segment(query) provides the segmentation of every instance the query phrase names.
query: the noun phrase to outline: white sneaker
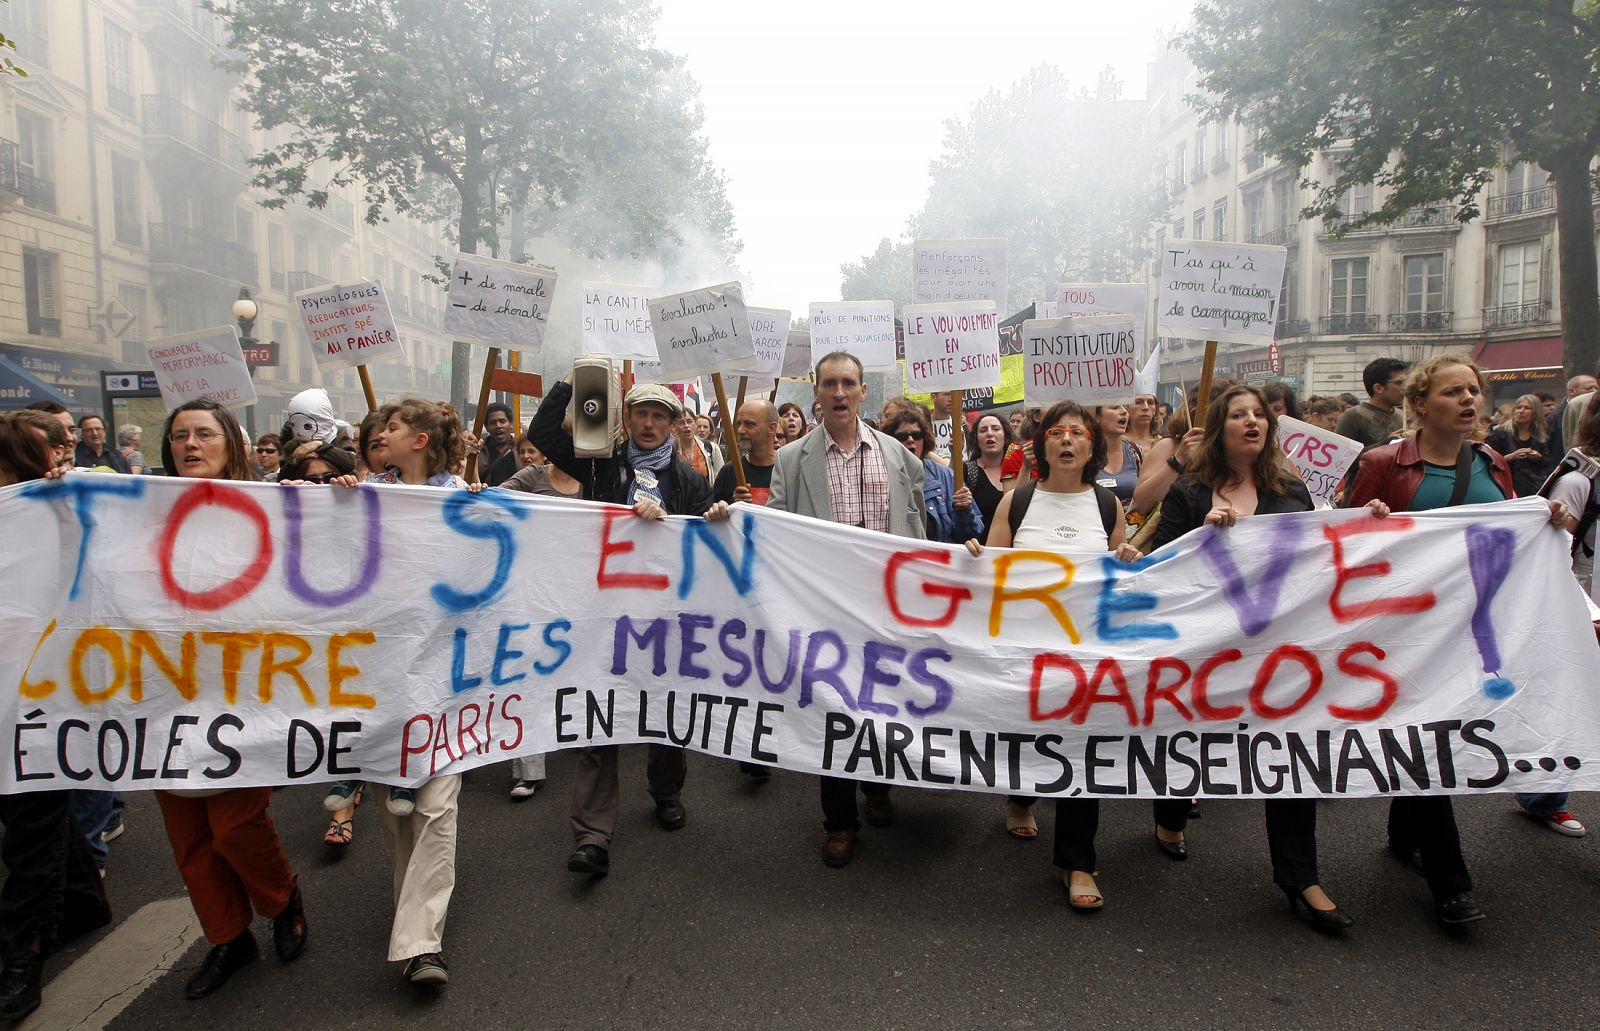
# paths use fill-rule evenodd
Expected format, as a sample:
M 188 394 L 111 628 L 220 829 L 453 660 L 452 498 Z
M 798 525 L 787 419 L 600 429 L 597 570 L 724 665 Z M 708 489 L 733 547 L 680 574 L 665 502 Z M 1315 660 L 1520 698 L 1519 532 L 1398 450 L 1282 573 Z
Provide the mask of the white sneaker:
M 404 788 L 390 788 L 386 804 L 388 811 L 395 816 L 403 817 L 411 815 L 415 809 L 415 790 Z
M 510 797 L 515 800 L 520 800 L 528 798 L 534 795 L 538 788 L 538 782 L 531 780 L 517 780 L 510 790 Z
M 125 831 L 126 827 L 125 821 L 120 821 L 102 832 L 102 842 L 107 843 L 113 841 L 122 836 Z

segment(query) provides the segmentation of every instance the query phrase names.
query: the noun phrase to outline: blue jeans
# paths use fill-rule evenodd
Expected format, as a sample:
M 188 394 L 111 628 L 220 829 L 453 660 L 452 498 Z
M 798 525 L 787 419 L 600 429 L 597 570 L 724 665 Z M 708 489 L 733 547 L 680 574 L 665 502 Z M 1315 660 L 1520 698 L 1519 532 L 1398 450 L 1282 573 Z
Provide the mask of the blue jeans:
M 1568 793 L 1530 794 L 1515 794 L 1516 800 L 1526 811 L 1535 816 L 1546 817 L 1566 810 L 1568 801 Z
M 78 824 L 89 844 L 96 866 L 101 870 L 106 869 L 108 850 L 102 835 L 107 829 L 121 822 L 125 804 L 120 792 L 75 790 L 71 792 L 74 815 Z

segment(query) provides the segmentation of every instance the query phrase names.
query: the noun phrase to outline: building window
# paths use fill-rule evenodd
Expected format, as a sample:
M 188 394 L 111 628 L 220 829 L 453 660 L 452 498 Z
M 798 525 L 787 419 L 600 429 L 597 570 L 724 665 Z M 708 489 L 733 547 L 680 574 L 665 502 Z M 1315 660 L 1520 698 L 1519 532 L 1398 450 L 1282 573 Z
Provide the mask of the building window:
M 1175 149 L 1175 155 L 1174 186 L 1181 187 L 1186 183 L 1188 171 L 1187 162 L 1187 144 L 1179 143 Z
M 134 90 L 131 55 L 132 51 L 132 37 L 128 31 L 115 23 L 107 20 L 104 24 L 105 32 L 105 49 L 108 107 L 112 110 L 130 117 L 134 114 Z
M 25 248 L 23 252 L 23 271 L 27 324 L 27 332 L 31 335 L 57 337 L 61 336 L 59 281 L 59 256 L 54 253 Z
M 254 225 L 254 218 L 253 213 L 250 209 L 236 206 L 235 212 L 234 241 L 244 247 L 254 252 L 255 248 Z
M 1201 125 L 1196 131 L 1194 139 L 1194 153 L 1193 158 L 1196 170 L 1201 170 L 1206 158 L 1206 144 L 1207 130 L 1205 125 Z
M 1173 223 L 1172 228 L 1172 238 L 1178 240 L 1184 239 L 1185 235 L 1185 228 L 1184 223 L 1181 219 Z
M 1369 258 L 1336 259 L 1332 263 L 1332 292 L 1329 311 L 1338 323 L 1348 323 L 1350 316 L 1364 316 L 1368 309 L 1368 280 Z M 1350 328 L 1344 332 L 1354 332 Z
M 1250 240 L 1257 240 L 1266 233 L 1265 218 L 1265 208 L 1263 191 L 1255 190 L 1245 195 L 1244 199 L 1246 226 L 1245 239 Z
M 293 262 L 296 271 L 307 272 L 313 271 L 310 265 L 310 247 L 308 239 L 304 236 L 298 233 L 293 236 Z
M 1277 220 L 1273 228 L 1285 227 L 1294 224 L 1298 219 L 1295 200 L 1295 186 L 1290 178 L 1280 178 L 1273 184 L 1274 204 Z
M 1444 311 L 1444 255 L 1439 253 L 1420 255 L 1409 255 L 1404 260 L 1405 298 L 1405 310 L 1407 314 L 1422 313 L 1436 313 Z
M 1193 217 L 1193 240 L 1206 240 L 1205 231 L 1206 211 L 1205 207 L 1194 210 Z
M 271 289 L 281 290 L 285 288 L 284 245 L 282 228 L 275 224 L 268 224 L 269 285 Z
M 1499 303 L 1502 307 L 1536 303 L 1540 296 L 1540 268 L 1542 249 L 1541 240 L 1501 246 L 1499 263 L 1500 283 Z
M 48 64 L 49 17 L 48 12 L 51 0 L 11 0 L 11 2 L 0 6 L 0 24 L 7 38 L 15 43 L 18 57 L 24 59 L 23 63 Z
M 1525 161 L 1517 161 L 1508 171 L 1508 193 L 1517 194 L 1547 186 L 1548 175 L 1533 162 Z
M 1372 210 L 1373 190 L 1373 184 L 1369 181 L 1352 185 L 1345 193 L 1341 199 L 1341 208 L 1346 216 L 1352 219 L 1370 214 Z
M 53 125 L 49 120 L 19 107 L 15 114 L 18 136 L 18 189 L 26 206 L 53 213 L 56 209 L 53 170 Z
M 138 161 L 128 156 L 113 152 L 111 158 L 112 194 L 115 226 L 114 231 L 117 242 L 133 246 L 141 246 L 143 242 L 143 221 L 141 216 L 140 173 Z
M 1227 213 L 1228 205 L 1227 198 L 1216 200 L 1213 211 L 1213 236 L 1215 240 L 1222 241 L 1229 239 L 1227 228 Z

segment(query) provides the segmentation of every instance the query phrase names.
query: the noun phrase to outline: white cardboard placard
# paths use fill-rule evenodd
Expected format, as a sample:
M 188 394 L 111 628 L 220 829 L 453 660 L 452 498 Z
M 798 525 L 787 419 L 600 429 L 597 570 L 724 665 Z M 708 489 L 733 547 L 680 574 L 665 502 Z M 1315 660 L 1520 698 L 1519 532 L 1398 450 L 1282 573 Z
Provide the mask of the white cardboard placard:
M 785 310 L 749 307 L 747 312 L 756 360 L 735 371 L 733 375 L 746 376 L 752 381 L 767 382 L 767 391 L 784 369 L 784 358 L 789 336 L 790 312 Z
M 319 369 L 336 370 L 405 356 L 382 284 L 369 279 L 300 291 L 294 295 L 295 305 L 307 333 L 312 353 Z
M 1298 472 L 1312 495 L 1332 504 L 1336 488 L 1364 448 L 1359 442 L 1293 418 L 1285 416 L 1277 419 L 1278 443 Z
M 585 282 L 583 286 L 583 349 L 585 353 L 606 355 L 628 360 L 656 362 L 656 344 L 649 317 L 649 298 L 660 291 L 654 288 Z
M 1041 313 L 1038 318 L 1109 315 L 1132 315 L 1135 320 L 1136 345 L 1139 354 L 1145 351 L 1149 290 L 1145 284 L 1067 283 L 1058 285 L 1056 302 L 1053 315 Z
M 148 341 L 146 347 L 164 403 L 169 411 L 189 401 L 208 398 L 231 408 L 255 404 L 257 396 L 241 347 L 237 327 L 230 324 Z
M 939 392 L 998 386 L 1001 378 L 998 323 L 999 315 L 993 301 L 983 300 L 907 306 L 904 313 L 904 330 L 907 385 L 915 392 Z
M 993 302 L 998 313 L 1006 311 L 1007 243 L 1005 239 L 966 239 L 962 240 L 919 240 L 913 244 L 913 276 L 912 303 L 920 305 L 953 301 L 986 300 Z
M 813 361 L 832 352 L 841 351 L 854 355 L 868 370 L 895 370 L 897 363 L 894 303 L 891 299 L 865 301 L 812 302 L 809 307 Z
M 1157 330 L 1161 335 L 1246 344 L 1265 344 L 1273 338 L 1288 249 L 1281 246 L 1247 245 L 1224 242 L 1169 241 L 1157 256 L 1160 291 L 1157 309 Z
M 668 382 L 686 382 L 702 375 L 732 372 L 748 364 L 756 356 L 741 284 L 730 282 L 649 300 L 649 313 L 662 372 Z
M 812 351 L 812 340 L 810 332 L 805 330 L 789 330 L 780 377 L 788 379 L 809 380 L 813 374 Z
M 1130 402 L 1135 394 L 1137 372 L 1134 317 L 1130 315 L 1100 315 L 1024 321 L 1022 328 L 1024 372 L 1023 383 L 1026 402 L 1029 407 L 1043 407 L 1065 399 L 1089 406 Z
M 537 352 L 541 347 L 557 278 L 555 270 L 459 253 L 452 272 L 448 305 L 445 310 L 444 331 L 456 337 L 525 352 Z

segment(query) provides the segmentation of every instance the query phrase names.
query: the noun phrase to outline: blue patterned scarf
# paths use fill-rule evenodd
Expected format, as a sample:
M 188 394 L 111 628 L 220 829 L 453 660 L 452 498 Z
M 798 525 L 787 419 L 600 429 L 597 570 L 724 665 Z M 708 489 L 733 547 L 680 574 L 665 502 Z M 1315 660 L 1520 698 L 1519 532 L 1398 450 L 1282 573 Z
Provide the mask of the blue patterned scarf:
M 666 505 L 661 491 L 659 474 L 669 467 L 675 450 L 675 440 L 669 435 L 667 441 L 654 450 L 643 450 L 630 438 L 626 446 L 626 458 L 634 474 L 627 498 L 628 505 L 635 504 L 640 496 L 647 497 L 665 509 Z

